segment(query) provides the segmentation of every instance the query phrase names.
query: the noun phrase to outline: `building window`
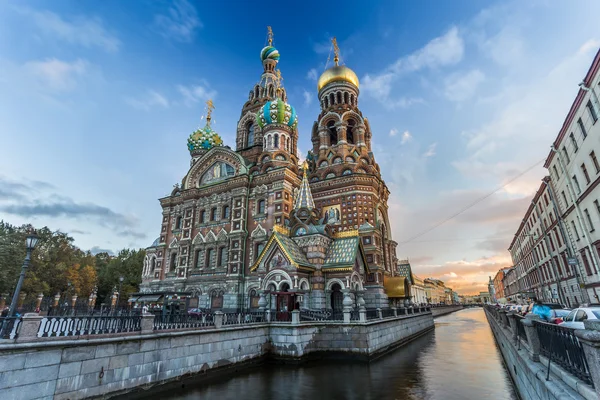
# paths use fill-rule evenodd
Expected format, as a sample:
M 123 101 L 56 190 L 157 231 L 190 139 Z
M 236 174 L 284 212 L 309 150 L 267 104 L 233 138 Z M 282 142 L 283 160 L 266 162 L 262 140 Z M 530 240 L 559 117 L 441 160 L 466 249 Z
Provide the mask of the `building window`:
M 574 225 L 574 221 L 571 221 L 571 225 L 573 230 L 575 234 L 576 240 L 579 241 L 580 239 L 580 237 L 575 224 Z
M 573 132 L 571 132 L 569 136 L 574 149 L 574 152 L 577 152 L 578 150 L 578 146 L 575 138 Z
M 217 214 L 217 210 L 216 208 L 212 208 L 210 214 L 210 220 L 212 221 L 216 221 Z
M 576 175 L 572 175 L 574 176 L 572 178 L 578 193 L 578 194 L 581 193 L 581 189 L 578 181 Z
M 587 138 L 587 133 L 583 123 L 580 117 L 577 122 L 578 125 L 585 140 L 586 136 Z
M 586 272 L 588 276 L 592 275 L 592 273 L 588 260 L 587 255 L 582 253 L 581 255 L 584 265 Z
M 171 261 L 170 265 L 172 269 L 173 268 L 177 267 L 177 262 L 176 264 L 177 258 L 177 253 L 172 253 L 170 262 Z
M 196 268 L 201 268 L 202 266 L 202 250 L 197 250 L 195 253 L 195 260 L 196 260 L 195 264 Z
M 229 206 L 225 205 L 227 206 L 223 206 L 222 213 L 222 218 L 225 219 L 229 219 L 230 215 L 230 210 Z
M 207 249 L 206 252 L 206 261 L 205 266 L 208 268 L 212 266 L 213 265 L 212 260 L 213 253 L 213 249 Z
M 565 205 L 565 209 L 568 205 L 568 202 L 564 191 L 562 191 L 561 194 L 563 198 Z
M 596 173 L 600 172 L 600 164 L 599 164 L 594 151 L 593 150 L 590 154 L 590 158 L 591 158 L 595 168 L 596 172 Z
M 594 122 L 594 123 L 598 120 L 598 116 L 596 111 L 593 106 L 590 99 L 588 101 L 586 105 L 586 106 Z
M 553 170 L 555 174 L 557 181 L 560 177 L 560 176 L 556 167 L 556 165 L 554 165 L 553 168 Z
M 257 243 L 255 247 L 256 254 L 255 257 L 257 258 L 262 252 L 264 248 L 265 244 L 264 242 L 259 242 L 261 243 Z
M 593 232 L 594 230 L 594 228 L 591 217 L 588 211 L 588 209 L 584 209 L 584 213 L 589 224 L 590 230 L 590 232 Z
M 594 204 L 596 208 L 598 214 L 600 217 L 600 202 L 599 204 L 598 200 L 594 200 Z
M 582 162 L 581 168 L 583 173 L 586 180 L 587 185 L 588 184 L 590 183 L 590 178 L 587 169 L 584 162 L 583 164 Z
M 199 219 L 200 223 L 202 223 L 206 222 L 206 212 L 207 211 L 203 210 L 200 212 Z
M 228 261 L 228 250 L 226 247 L 222 247 L 220 250 L 219 259 L 219 265 L 224 266 L 226 266 Z
M 563 154 L 566 160 L 566 164 L 569 164 L 570 163 L 570 159 L 569 158 L 568 153 L 565 146 L 564 145 L 562 149 L 563 153 Z
M 370 236 L 367 236 L 363 237 L 363 244 L 368 245 L 372 244 L 371 243 L 371 238 Z
M 178 216 L 176 220 L 175 229 L 181 229 L 182 225 L 182 217 L 180 216 Z
M 250 122 L 247 127 L 248 131 L 247 141 L 247 145 L 248 147 L 253 145 L 254 143 L 254 124 L 251 122 Z
M 261 200 L 258 202 L 257 213 L 260 214 L 264 214 L 265 212 L 265 200 Z

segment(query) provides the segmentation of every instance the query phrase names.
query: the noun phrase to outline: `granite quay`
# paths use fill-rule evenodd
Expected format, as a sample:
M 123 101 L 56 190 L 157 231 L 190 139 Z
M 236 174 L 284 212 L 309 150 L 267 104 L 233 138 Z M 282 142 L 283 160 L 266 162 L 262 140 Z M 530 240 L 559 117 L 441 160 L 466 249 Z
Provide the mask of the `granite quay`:
M 340 316 L 325 312 L 319 316 L 313 311 L 309 314 L 294 310 L 290 321 L 277 321 L 275 313 L 223 313 L 218 311 L 198 319 L 179 319 L 171 321 L 148 314 L 137 317 L 139 322 L 98 322 L 93 318 L 65 318 L 59 323 L 37 315 L 25 314 L 14 339 L 0 341 L 0 398 L 15 399 L 76 399 L 121 394 L 141 387 L 146 388 L 194 374 L 235 368 L 270 357 L 295 362 L 308 359 L 345 356 L 362 360 L 375 358 L 424 334 L 434 328 L 432 312 L 428 307 L 391 309 L 391 314 L 378 309 L 371 313 L 364 309 L 357 312 L 344 311 Z M 54 329 L 45 328 L 50 324 L 58 328 Z
M 590 400 L 600 398 L 600 324 L 589 321 L 585 322 L 586 329 L 576 330 L 542 322 L 537 315 L 528 314 L 526 317 L 491 306 L 486 306 L 485 310 L 487 318 L 498 346 L 516 389 L 521 398 L 534 400 L 543 399 L 585 399 Z

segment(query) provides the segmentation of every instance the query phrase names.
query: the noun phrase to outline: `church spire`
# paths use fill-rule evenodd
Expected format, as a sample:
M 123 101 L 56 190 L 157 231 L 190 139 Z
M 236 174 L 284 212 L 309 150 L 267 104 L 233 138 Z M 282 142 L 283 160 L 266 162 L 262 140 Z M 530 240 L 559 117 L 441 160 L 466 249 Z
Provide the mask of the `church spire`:
M 304 160 L 303 167 L 303 178 L 301 184 L 294 202 L 294 210 L 297 210 L 301 208 L 305 208 L 311 210 L 315 208 L 315 206 L 308 180 L 308 163 Z

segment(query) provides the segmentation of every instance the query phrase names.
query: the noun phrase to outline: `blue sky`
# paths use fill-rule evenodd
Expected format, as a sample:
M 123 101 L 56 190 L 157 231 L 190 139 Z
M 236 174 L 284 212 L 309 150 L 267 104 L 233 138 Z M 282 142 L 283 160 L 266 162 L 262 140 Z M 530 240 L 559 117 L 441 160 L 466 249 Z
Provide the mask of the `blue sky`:
M 258 54 L 266 41 L 266 25 L 272 25 L 281 59 L 279 65 L 290 100 L 299 113 L 300 148 L 304 154 L 310 147 L 310 127 L 319 113 L 315 81 L 326 67 L 332 35 L 338 38 L 343 61 L 361 78 L 360 107 L 372 126 L 375 156 L 392 193 L 390 201 L 394 239 L 399 242 L 398 257 L 409 257 L 418 275 L 440 277 L 463 292 L 483 291 L 486 278 L 511 262 L 506 249 L 544 172 L 541 164 L 467 211 L 426 234 L 411 239 L 504 184 L 545 157 L 600 43 L 597 21 L 600 3 L 591 0 L 560 4 L 551 1 L 507 2 L 452 1 L 409 2 L 281 2 L 270 8 L 263 2 L 155 2 L 3 1 L 0 10 L 0 218 L 16 224 L 29 222 L 70 232 L 82 249 L 117 249 L 148 246 L 159 232 L 161 210 L 157 199 L 168 193 L 189 168 L 186 138 L 201 122 L 206 98 L 214 98 L 214 127 L 232 147 L 236 124 L 248 92 L 262 71 Z

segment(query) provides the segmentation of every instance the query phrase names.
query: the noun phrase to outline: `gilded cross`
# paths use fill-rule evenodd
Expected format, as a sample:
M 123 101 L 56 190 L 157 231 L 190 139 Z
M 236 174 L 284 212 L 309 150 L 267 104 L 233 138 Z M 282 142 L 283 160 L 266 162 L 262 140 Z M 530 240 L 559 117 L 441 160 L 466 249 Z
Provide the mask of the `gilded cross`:
M 337 42 L 336 37 L 333 37 L 332 41 L 334 52 L 334 62 L 336 66 L 338 66 L 339 58 L 339 48 Z
M 210 122 L 212 113 L 212 110 L 215 108 L 213 103 L 212 99 L 208 99 L 206 103 L 207 107 L 207 121 Z
M 270 26 L 267 27 L 268 31 L 268 40 L 269 46 L 271 46 L 273 41 L 273 34 L 272 27 Z

